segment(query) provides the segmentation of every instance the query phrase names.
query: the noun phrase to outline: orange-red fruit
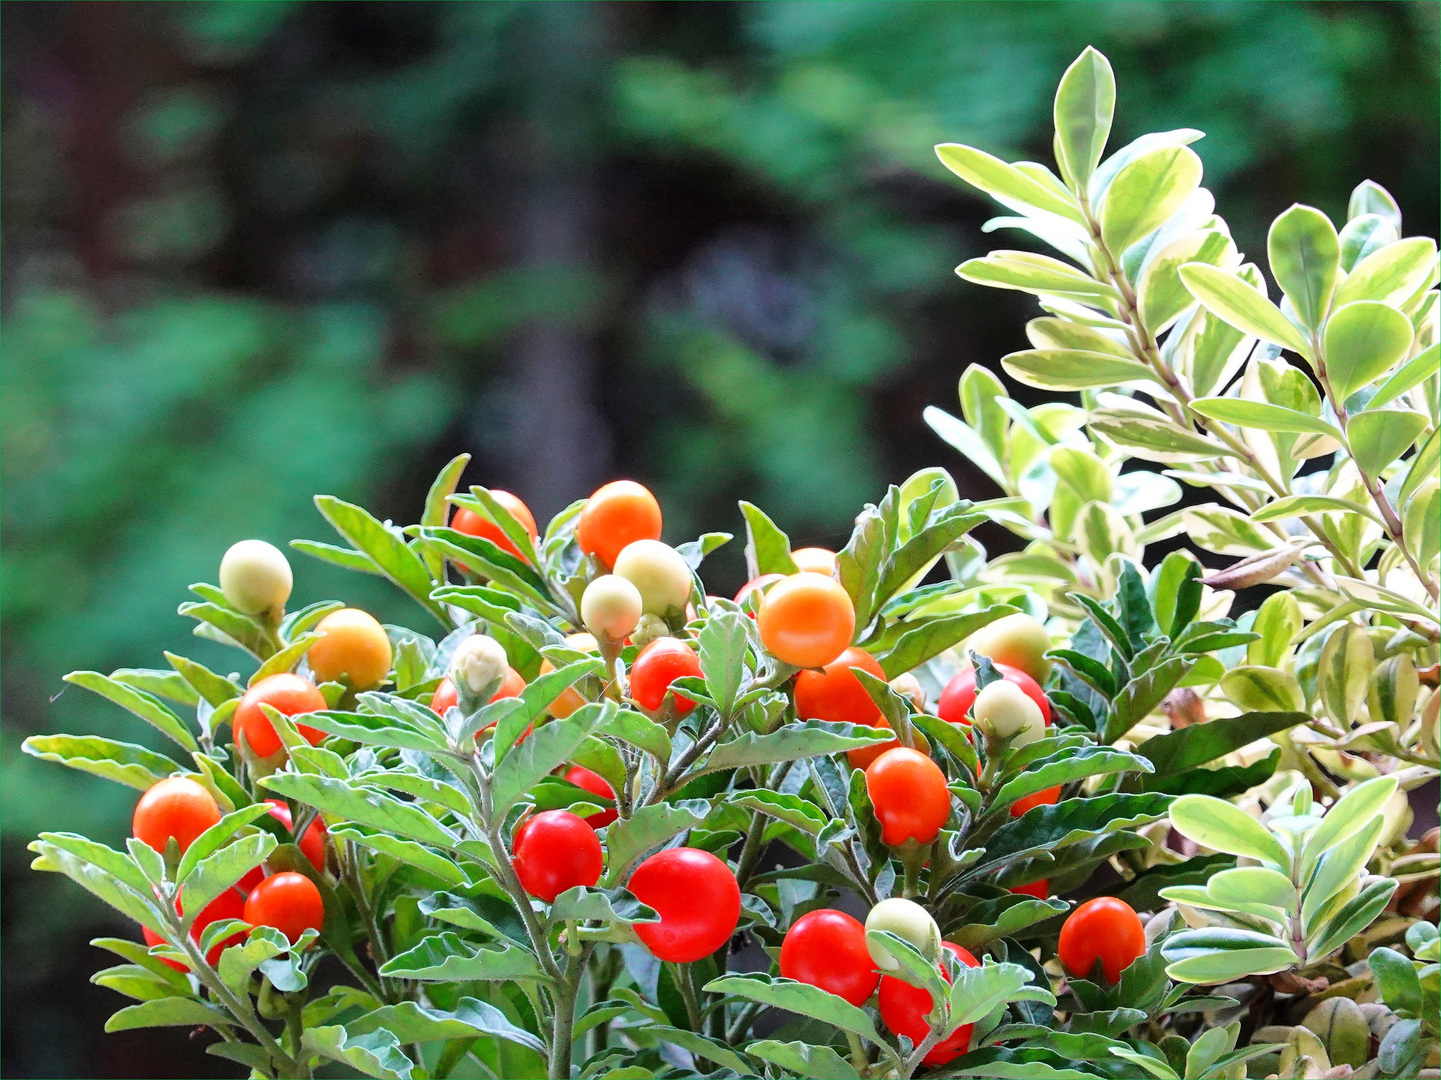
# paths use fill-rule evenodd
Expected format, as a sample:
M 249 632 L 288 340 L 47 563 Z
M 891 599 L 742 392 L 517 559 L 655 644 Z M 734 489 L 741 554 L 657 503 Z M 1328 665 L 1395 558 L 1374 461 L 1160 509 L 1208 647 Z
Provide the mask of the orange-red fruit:
M 859 1007 L 875 993 L 879 974 L 867 948 L 864 925 L 851 916 L 835 909 L 821 909 L 809 912 L 796 921 L 787 932 L 782 944 L 779 963 L 781 976 L 816 986 L 840 997 Z
M 297 872 L 287 871 L 267 877 L 252 889 L 244 905 L 244 919 L 254 926 L 268 926 L 280 930 L 293 945 L 307 928 L 320 930 L 324 923 L 324 904 L 318 888 L 308 877 Z
M 498 525 L 490 519 L 465 507 L 457 507 L 451 521 L 451 527 L 460 532 L 489 540 L 505 551 L 519 558 L 523 558 L 519 549 Z M 490 493 L 526 530 L 534 542 L 538 535 L 534 518 L 525 503 L 513 494 L 499 489 L 491 489 Z
M 702 671 L 697 653 L 680 639 L 668 636 L 659 638 L 645 646 L 638 655 L 630 670 L 630 692 L 633 701 L 652 712 L 659 712 L 672 683 L 679 677 L 702 677 Z M 684 715 L 694 708 L 695 702 L 675 692 L 673 698 L 676 715 Z
M 858 668 L 884 682 L 885 676 L 880 664 L 865 650 L 853 646 L 845 649 L 840 655 L 821 670 L 806 670 L 799 673 L 795 686 L 795 703 L 798 716 L 803 720 L 813 719 L 876 726 L 883 719 L 881 711 L 851 668 Z
M 855 629 L 855 614 L 852 600 L 838 581 L 817 574 L 801 572 L 775 583 L 764 593 L 757 622 L 763 644 L 779 660 L 802 668 L 821 668 L 836 660 L 849 645 Z
M 1046 899 L 1049 895 L 1049 879 L 1040 879 L 1020 886 L 1010 887 L 1008 891 L 1014 894 L 1027 895 L 1042 899 Z
M 195 781 L 184 777 L 171 777 L 157 782 L 142 794 L 135 808 L 132 821 L 132 830 L 134 837 L 159 852 L 164 852 L 171 837 L 175 838 L 182 853 L 207 829 L 220 821 L 221 811 L 216 801 L 207 789 Z
M 314 683 L 294 673 L 284 672 L 266 677 L 247 690 L 234 714 L 232 724 L 235 731 L 243 734 L 252 752 L 260 757 L 268 757 L 280 750 L 283 744 L 273 725 L 260 706 L 266 704 L 289 717 L 327 709 L 328 705 L 322 693 Z M 313 745 L 320 743 L 325 737 L 325 732 L 311 726 L 297 723 L 297 731 Z
M 1042 805 L 1052 805 L 1059 801 L 1062 787 L 1058 785 L 1032 794 L 1016 801 L 1011 805 L 1009 813 L 1011 817 L 1020 817 L 1032 808 Z
M 934 1006 L 930 992 L 892 976 L 881 976 L 879 990 L 879 1009 L 886 1026 L 896 1035 L 906 1035 L 916 1046 L 930 1034 L 931 1027 L 926 1018 Z M 969 1047 L 974 1024 L 961 1026 L 949 1037 L 932 1048 L 923 1059 L 923 1064 L 933 1067 L 945 1064 L 966 1052 Z M 942 942 L 943 947 L 958 957 L 968 967 L 980 967 L 980 963 L 969 951 L 950 942 Z M 946 982 L 950 982 L 943 965 L 940 969 Z
M 359 609 L 344 608 L 325 616 L 315 628 L 322 635 L 308 651 L 307 661 L 318 682 L 343 681 L 359 692 L 380 686 L 389 672 L 392 659 L 392 645 L 383 627 L 373 616 Z
M 897 738 L 887 742 L 854 749 L 847 751 L 847 759 L 852 768 L 864 771 L 882 755 L 891 750 L 902 747 L 902 743 Z M 924 755 L 929 756 L 929 743 L 924 734 L 913 728 L 912 735 L 916 750 Z M 881 717 L 873 727 L 891 729 L 891 724 Z
M 930 759 L 917 751 L 898 746 L 884 753 L 867 768 L 865 773 L 867 790 L 882 831 L 882 841 L 889 846 L 897 846 L 909 839 L 924 845 L 932 842 L 950 815 L 950 796 L 943 771 Z
M 582 766 L 573 765 L 564 774 L 564 779 L 572 784 L 600 797 L 611 800 L 615 798 L 614 790 L 608 782 L 598 774 Z M 618 817 L 617 809 L 611 807 L 582 819 L 595 830 L 614 822 Z
M 244 901 L 239 892 L 232 888 L 227 889 L 201 911 L 192 924 L 189 933 L 190 938 L 198 945 L 205 929 L 213 923 L 228 919 L 241 919 L 244 912 Z M 205 959 L 212 967 L 218 963 L 221 954 L 225 948 L 243 941 L 246 935 L 243 931 L 214 944 Z M 152 947 L 165 941 L 148 927 L 141 927 L 146 945 Z M 163 958 L 163 963 L 178 971 L 189 971 L 189 965 Z M 177 913 L 181 909 L 177 901 Z
M 576 531 L 577 542 L 583 552 L 593 555 L 607 567 L 613 566 L 618 555 L 629 544 L 640 539 L 659 539 L 662 531 L 662 517 L 659 505 L 653 494 L 641 484 L 626 479 L 605 484 L 590 496 L 579 516 Z
M 549 810 L 526 819 L 516 830 L 513 839 L 515 871 L 522 886 L 529 894 L 550 903 L 560 894 L 574 887 L 596 885 L 603 868 L 604 858 L 601 845 L 594 829 L 578 816 L 566 810 Z
M 707 851 L 685 847 L 665 849 L 645 859 L 632 874 L 627 888 L 636 898 L 656 911 L 661 921 L 634 924 L 635 933 L 657 959 L 675 963 L 690 963 L 713 953 L 733 936 L 741 911 L 741 894 L 734 873 L 724 861 Z
M 326 868 L 326 844 L 327 830 L 321 817 L 317 814 L 299 839 L 295 841 L 302 852 L 316 869 L 323 873 Z M 281 799 L 267 799 L 270 806 L 269 813 L 293 833 L 293 822 L 289 806 Z M 266 875 L 263 867 L 255 867 L 240 879 L 238 886 L 241 891 L 247 893 L 263 880 Z
M 1135 911 L 1125 901 L 1112 897 L 1097 897 L 1082 904 L 1069 915 L 1061 929 L 1058 945 L 1058 956 L 1073 978 L 1089 979 L 1096 960 L 1101 959 L 1105 981 L 1113 984 L 1119 980 L 1122 971 L 1146 951 L 1144 927 Z

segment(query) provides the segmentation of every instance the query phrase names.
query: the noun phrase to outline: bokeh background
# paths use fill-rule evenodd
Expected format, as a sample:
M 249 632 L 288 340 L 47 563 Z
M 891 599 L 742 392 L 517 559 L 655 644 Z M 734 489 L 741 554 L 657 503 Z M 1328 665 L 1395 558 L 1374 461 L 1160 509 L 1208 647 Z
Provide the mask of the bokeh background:
M 212 580 L 223 548 L 240 537 L 331 539 L 309 496 L 332 492 L 400 521 L 415 521 L 432 474 L 458 451 L 475 455 L 465 480 L 514 490 L 544 517 L 613 476 L 637 477 L 660 494 L 672 543 L 711 529 L 739 531 L 738 496 L 766 506 L 797 542 L 840 544 L 858 507 L 919 466 L 946 464 L 973 498 L 993 492 L 920 422 L 925 404 L 953 409 L 959 372 L 1023 346 L 1030 299 L 961 284 L 952 267 L 990 247 L 1027 244 L 979 232 L 993 208 L 949 175 L 931 153 L 935 141 L 966 141 L 1007 157 L 1049 160 L 1050 98 L 1063 67 L 1089 42 L 1111 56 L 1120 84 L 1116 139 L 1187 125 L 1209 132 L 1196 148 L 1243 251 L 1261 252 L 1270 218 L 1298 199 L 1343 219 L 1349 189 L 1370 176 L 1399 197 L 1409 233 L 1437 234 L 1438 6 L 1434 3 L 4 3 L 3 16 L 3 376 L 3 1071 L 6 1076 L 238 1076 L 174 1028 L 107 1037 L 100 1028 L 120 999 L 86 981 L 102 961 L 89 937 L 134 932 L 64 879 L 30 873 L 24 845 L 41 828 L 75 829 L 117 844 L 127 830 L 133 792 L 21 756 L 26 733 L 70 729 L 146 741 L 143 723 L 59 681 L 68 669 L 159 665 L 163 648 L 226 664 L 174 611 L 190 582 Z M 339 595 L 394 620 L 414 617 L 398 593 L 295 556 L 298 598 Z M 740 550 L 722 550 L 706 566 L 712 591 L 732 592 L 744 577 Z M 981 532 L 994 551 L 1009 547 L 1005 533 Z

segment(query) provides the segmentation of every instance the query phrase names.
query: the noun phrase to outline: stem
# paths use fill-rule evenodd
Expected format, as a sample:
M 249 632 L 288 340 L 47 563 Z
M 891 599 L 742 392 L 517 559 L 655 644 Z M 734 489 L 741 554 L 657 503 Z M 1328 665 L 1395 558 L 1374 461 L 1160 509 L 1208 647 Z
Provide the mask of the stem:
M 584 969 L 584 955 L 570 955 L 563 977 L 552 991 L 553 1007 L 549 1080 L 570 1080 L 574 1019 L 579 977 Z
M 740 1040 L 748 1030 L 753 1020 L 765 1006 L 762 1002 L 749 1002 L 740 1008 L 726 1032 L 726 1041 L 733 1044 Z
M 860 1075 L 865 1076 L 870 1063 L 859 1036 L 853 1032 L 846 1032 L 850 1048 L 850 1059 L 853 1066 Z
M 1121 295 L 1123 304 L 1120 317 L 1127 326 L 1133 354 L 1153 370 L 1175 399 L 1175 403 L 1158 399 L 1158 403 L 1176 423 L 1189 428 L 1194 423 L 1222 442 L 1240 459 L 1280 498 L 1289 494 L 1289 490 L 1263 466 L 1254 451 L 1221 424 L 1194 411 L 1191 406 L 1194 397 L 1178 376 L 1161 360 L 1154 336 L 1142 321 L 1134 291 L 1102 238 L 1100 227 L 1084 197 L 1082 205 L 1096 247 L 1103 259 L 1106 275 Z M 1314 515 L 1300 515 L 1300 519 L 1350 576 L 1361 577 L 1360 571 L 1335 543 Z M 1307 570 L 1325 587 L 1335 589 L 1321 578 L 1319 569 L 1308 563 Z M 1271 531 L 1283 539 L 1288 539 L 1278 523 L 1270 523 Z M 1242 492 L 1236 495 L 1247 506 L 1252 501 Z M 1210 472 L 1207 462 L 1199 462 L 1197 466 Z
M 372 958 L 378 969 L 384 965 L 390 957 L 372 907 L 369 902 L 360 878 L 358 862 L 354 843 L 345 842 L 340 853 L 342 877 L 355 902 L 362 917 L 370 944 Z M 377 975 L 378 982 L 368 979 L 368 974 L 362 979 L 369 989 L 387 1003 L 393 1003 L 391 981 Z
M 178 920 L 169 918 L 169 927 L 189 958 L 190 969 L 217 1000 L 221 1002 L 236 1019 L 266 1051 L 277 1065 L 277 1076 L 301 1078 L 309 1074 L 295 1060 L 291 1058 L 255 1015 L 247 1000 L 243 1001 L 226 986 L 206 960 L 188 934 L 180 930 Z
M 677 963 L 667 962 L 667 966 L 671 972 L 672 980 L 683 1000 L 690 1025 L 692 1030 L 700 1030 L 702 1023 L 702 1015 L 693 984 L 685 965 Z

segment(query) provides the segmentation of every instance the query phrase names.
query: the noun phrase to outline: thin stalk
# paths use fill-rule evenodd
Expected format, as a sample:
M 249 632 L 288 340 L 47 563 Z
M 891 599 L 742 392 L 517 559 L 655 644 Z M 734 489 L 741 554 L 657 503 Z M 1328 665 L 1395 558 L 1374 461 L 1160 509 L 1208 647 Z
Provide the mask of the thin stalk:
M 1150 367 L 1176 400 L 1172 402 L 1158 399 L 1158 403 L 1174 422 L 1189 427 L 1194 423 L 1226 445 L 1231 452 L 1245 462 L 1278 498 L 1290 493 L 1284 484 L 1264 467 L 1253 450 L 1221 424 L 1199 414 L 1190 406 L 1194 398 L 1178 376 L 1161 360 L 1154 336 L 1142 321 L 1134 291 L 1103 240 L 1099 225 L 1084 198 L 1082 203 L 1094 243 L 1103 258 L 1106 276 L 1122 296 L 1121 320 L 1127 324 L 1131 348 L 1136 358 Z M 1342 552 L 1313 515 L 1301 515 L 1300 519 L 1350 576 L 1360 577 L 1360 573 L 1346 554 Z M 1321 571 L 1308 562 L 1306 571 L 1317 577 Z M 1284 540 L 1285 535 L 1278 525 L 1272 524 L 1270 529 Z M 1318 577 L 1318 584 L 1334 589 L 1334 584 L 1328 586 Z M 1246 496 L 1238 493 L 1238 497 L 1246 504 Z
M 865 1076 L 870 1064 L 869 1060 L 859 1036 L 853 1032 L 846 1032 L 850 1049 L 850 1059 L 853 1066 L 860 1075 Z
M 553 1010 L 552 1016 L 551 1051 L 549 1057 L 549 1080 L 569 1080 L 571 1072 L 573 1033 L 577 989 L 579 978 L 584 969 L 586 953 L 569 956 L 563 977 L 552 990 Z
M 358 861 L 353 843 L 347 841 L 342 846 L 340 857 L 342 877 L 361 915 L 371 947 L 372 957 L 378 969 L 384 965 L 390 957 L 372 907 L 369 903 L 359 875 Z M 351 967 L 370 991 L 387 1003 L 393 1003 L 391 981 L 377 975 L 375 980 Z

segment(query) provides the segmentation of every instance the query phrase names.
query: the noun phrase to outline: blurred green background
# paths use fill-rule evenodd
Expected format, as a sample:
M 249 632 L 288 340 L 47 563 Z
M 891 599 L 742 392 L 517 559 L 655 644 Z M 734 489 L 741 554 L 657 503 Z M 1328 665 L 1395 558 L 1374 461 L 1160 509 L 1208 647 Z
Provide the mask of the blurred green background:
M 978 230 L 993 209 L 939 167 L 932 143 L 962 140 L 1007 157 L 1049 160 L 1050 94 L 1065 66 L 1086 43 L 1102 47 L 1118 70 L 1118 141 L 1155 129 L 1199 126 L 1207 179 L 1243 250 L 1261 252 L 1269 219 L 1297 199 L 1342 218 L 1351 186 L 1370 176 L 1399 197 L 1409 233 L 1437 234 L 1438 6 L 1433 3 L 7 3 L 3 39 L 3 755 L 3 1074 L 8 1076 L 229 1076 L 178 1029 L 104 1036 L 103 1019 L 121 1000 L 85 981 L 101 960 L 88 937 L 133 932 L 65 880 L 29 873 L 24 845 L 41 828 L 75 829 L 117 844 L 127 831 L 133 792 L 20 756 L 26 733 L 70 729 L 146 741 L 142 722 L 59 682 L 68 669 L 160 665 L 162 648 L 232 665 L 174 613 L 190 582 L 212 579 L 223 548 L 240 537 L 331 539 L 308 497 L 330 492 L 413 522 L 433 471 L 458 451 L 476 455 L 465 480 L 517 491 L 542 518 L 617 474 L 642 479 L 661 495 L 669 541 L 739 526 L 736 497 L 760 502 L 801 542 L 840 544 L 859 505 L 920 466 L 946 464 L 975 498 L 991 491 L 920 422 L 926 403 L 951 408 L 960 371 L 1022 346 L 1028 299 L 961 284 L 952 267 L 992 246 L 1028 246 Z M 396 620 L 417 614 L 372 580 L 294 556 L 298 600 L 337 595 Z M 738 550 L 707 564 L 712 589 L 732 592 L 744 575 Z

